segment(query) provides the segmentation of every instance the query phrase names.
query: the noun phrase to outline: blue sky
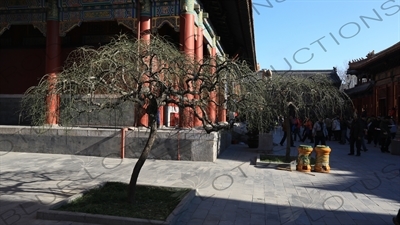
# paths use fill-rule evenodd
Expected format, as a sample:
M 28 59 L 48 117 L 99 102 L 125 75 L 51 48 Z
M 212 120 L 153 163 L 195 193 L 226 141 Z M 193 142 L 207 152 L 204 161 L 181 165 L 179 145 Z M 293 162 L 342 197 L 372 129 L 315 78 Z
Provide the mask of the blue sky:
M 330 69 L 334 66 L 344 70 L 348 61 L 366 56 L 372 49 L 376 53 L 387 48 L 400 41 L 400 0 L 282 0 L 253 0 L 253 13 L 257 61 L 262 69 L 287 70 L 291 68 L 295 70 L 324 69 Z

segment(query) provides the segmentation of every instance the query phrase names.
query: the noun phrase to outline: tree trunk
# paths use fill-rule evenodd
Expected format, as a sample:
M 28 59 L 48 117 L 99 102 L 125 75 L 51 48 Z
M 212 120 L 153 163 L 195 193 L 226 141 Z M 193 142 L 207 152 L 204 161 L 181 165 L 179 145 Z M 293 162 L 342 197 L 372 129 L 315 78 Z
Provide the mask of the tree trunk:
M 128 195 L 128 199 L 131 204 L 135 204 L 135 194 L 137 181 L 140 171 L 146 160 L 150 152 L 155 140 L 157 131 L 157 124 L 155 119 L 150 119 L 150 132 L 149 137 L 139 158 L 135 166 L 131 175 L 131 177 L 129 185 Z
M 290 161 L 291 140 L 291 136 L 292 134 L 291 135 L 290 119 L 288 115 L 285 119 L 285 123 L 284 125 L 286 128 L 286 135 L 287 133 L 286 140 L 286 153 L 285 157 L 287 161 Z

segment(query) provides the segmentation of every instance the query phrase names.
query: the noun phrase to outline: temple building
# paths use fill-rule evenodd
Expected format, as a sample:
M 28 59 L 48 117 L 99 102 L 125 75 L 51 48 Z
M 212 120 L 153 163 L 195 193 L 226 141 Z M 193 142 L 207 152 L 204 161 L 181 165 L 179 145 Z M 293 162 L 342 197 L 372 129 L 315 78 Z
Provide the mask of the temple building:
M 293 76 L 305 76 L 303 77 L 311 76 L 319 74 L 319 75 L 323 75 L 327 77 L 332 80 L 333 85 L 339 89 L 340 86 L 342 82 L 337 72 L 337 68 L 335 67 L 331 68 L 333 69 L 319 70 L 273 70 L 272 73 L 272 78 L 274 74 L 280 75 Z
M 365 58 L 356 59 L 348 63 L 349 67 L 347 71 L 348 76 L 353 76 L 357 81 L 355 86 L 344 91 L 352 98 L 356 111 L 361 113 L 364 109 L 368 116 L 393 116 L 397 122 L 400 122 L 399 105 L 400 107 L 400 42 L 399 42 L 377 53 L 373 51 L 367 54 Z
M 150 40 L 150 34 L 156 34 L 166 37 L 182 51 L 187 54 L 194 54 L 197 59 L 205 57 L 227 57 L 237 59 L 246 60 L 252 69 L 256 70 L 257 66 L 255 50 L 252 5 L 252 0 L 233 1 L 229 0 L 28 0 L 24 1 L 12 0 L 0 1 L 0 125 L 13 125 L 24 124 L 18 113 L 20 100 L 24 92 L 30 87 L 36 85 L 44 74 L 55 75 L 60 71 L 66 58 L 70 52 L 78 47 L 86 45 L 99 46 L 107 43 L 118 34 L 123 33 L 132 34 L 133 37 Z M 171 125 L 171 113 L 176 113 L 173 108 L 166 107 L 162 117 L 163 124 L 167 126 Z M 216 122 L 224 122 L 226 118 L 225 109 L 216 109 Z M 48 124 L 57 124 L 56 120 L 49 120 Z

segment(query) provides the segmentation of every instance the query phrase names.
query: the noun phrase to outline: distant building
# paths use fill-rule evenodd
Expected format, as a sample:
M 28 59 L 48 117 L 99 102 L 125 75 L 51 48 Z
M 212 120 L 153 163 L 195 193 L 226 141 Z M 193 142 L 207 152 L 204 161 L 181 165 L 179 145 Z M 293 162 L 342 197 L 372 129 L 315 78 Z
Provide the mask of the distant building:
M 272 76 L 274 76 L 274 74 L 284 75 L 288 75 L 289 76 L 293 75 L 310 76 L 319 74 L 324 75 L 325 75 L 330 78 L 333 82 L 334 85 L 339 89 L 342 83 L 342 81 L 339 76 L 337 72 L 337 68 L 336 67 L 332 67 L 334 68 L 330 70 L 273 70 L 272 72 Z
M 377 53 L 372 51 L 364 58 L 353 60 L 350 63 L 346 74 L 353 75 L 357 78 L 357 82 L 355 86 L 346 90 L 346 92 L 352 99 L 356 109 L 359 113 L 363 107 L 367 112 L 368 116 L 373 115 L 382 116 L 393 115 L 399 122 L 400 90 L 400 42 L 399 42 L 382 51 Z
M 341 87 L 342 87 L 342 90 L 345 90 L 353 88 L 357 85 L 357 80 L 358 82 L 357 76 L 353 75 L 347 75 L 344 81 L 344 82 Z
M 262 69 L 258 71 L 257 70 L 257 75 L 261 78 L 272 78 L 272 71 L 270 70 Z

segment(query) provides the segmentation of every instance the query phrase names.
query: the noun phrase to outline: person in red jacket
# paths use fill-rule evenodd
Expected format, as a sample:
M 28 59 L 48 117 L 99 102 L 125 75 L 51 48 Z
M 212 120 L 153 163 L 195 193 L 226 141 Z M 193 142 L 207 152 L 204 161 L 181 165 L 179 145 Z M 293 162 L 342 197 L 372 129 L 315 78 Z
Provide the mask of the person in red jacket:
M 293 139 L 295 142 L 298 136 L 299 140 L 300 142 L 302 139 L 302 137 L 300 135 L 300 129 L 302 125 L 301 121 L 298 117 L 294 117 L 293 120 Z
M 312 134 L 313 125 L 312 121 L 308 118 L 306 116 L 305 121 L 303 125 L 304 126 L 303 137 L 301 141 L 303 142 L 308 138 L 309 138 L 311 142 L 309 143 L 314 143 L 314 140 Z

